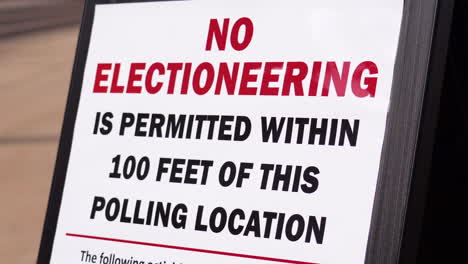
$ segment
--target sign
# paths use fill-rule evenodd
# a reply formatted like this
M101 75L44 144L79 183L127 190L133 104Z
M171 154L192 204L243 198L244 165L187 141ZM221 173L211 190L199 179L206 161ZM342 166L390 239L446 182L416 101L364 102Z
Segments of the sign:
M50 263L148 264L163 263L187 264L194 263L364 263L389 104L403 5L401 0L317 1L216 1L166 1L93 5L92 24L82 80L76 103L76 119L72 123L69 153L50 257Z

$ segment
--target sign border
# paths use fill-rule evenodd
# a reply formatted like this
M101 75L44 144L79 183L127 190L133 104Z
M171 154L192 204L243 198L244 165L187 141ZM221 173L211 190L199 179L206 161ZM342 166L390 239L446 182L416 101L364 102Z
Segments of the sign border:
M383 263L418 264L418 252L421 236L421 226L423 221L437 124L439 113L439 105L443 84L454 4L454 0L405 0L400 37L395 65L390 103L379 171L366 255L366 264Z
M435 128L438 118L439 103L444 71L440 70L445 64L454 0L404 0L403 17L393 79L390 103L379 170L378 179L367 245L365 264L416 263L416 258L420 227L422 220L434 140ZM63 122L62 129L41 240L37 263L46 264L50 262L65 182L77 113L92 30L96 4L105 4L168 1L183 1L185 0L86 0L84 8ZM413 87L412 96L408 96L408 92L401 87Z
M84 7L74 61L67 100L66 104L61 133L49 197L42 235L37 262L39 264L50 262L55 234L66 177L75 124L84 74L94 19L95 2L91 0L86 0Z

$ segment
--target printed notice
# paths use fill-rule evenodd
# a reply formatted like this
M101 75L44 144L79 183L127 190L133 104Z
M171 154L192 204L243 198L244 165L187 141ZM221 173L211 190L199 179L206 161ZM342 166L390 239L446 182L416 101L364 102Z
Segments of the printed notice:
M74 133L52 253L51 263L147 264L290 263L325 264L364 263L390 96L402 11L403 1L344 0L265 1L261 0L211 1L166 1L96 5Z

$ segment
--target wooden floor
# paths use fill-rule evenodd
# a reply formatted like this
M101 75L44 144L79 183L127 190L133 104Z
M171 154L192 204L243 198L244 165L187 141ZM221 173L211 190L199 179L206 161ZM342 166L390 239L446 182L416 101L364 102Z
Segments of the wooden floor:
M78 31L78 27L65 27L46 31L24 34L2 39L0 39L0 196L0 263L35 263L38 249L55 159L58 138L62 120Z

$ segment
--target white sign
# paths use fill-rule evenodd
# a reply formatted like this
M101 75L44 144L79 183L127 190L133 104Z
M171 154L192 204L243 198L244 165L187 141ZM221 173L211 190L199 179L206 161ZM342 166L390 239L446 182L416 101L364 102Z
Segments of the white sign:
M195 0L96 5L93 25L63 196L54 241L51 263L149 264L288 263L364 263L389 101L403 4L403 0L387 1L366 0L228 1L199 1Z

